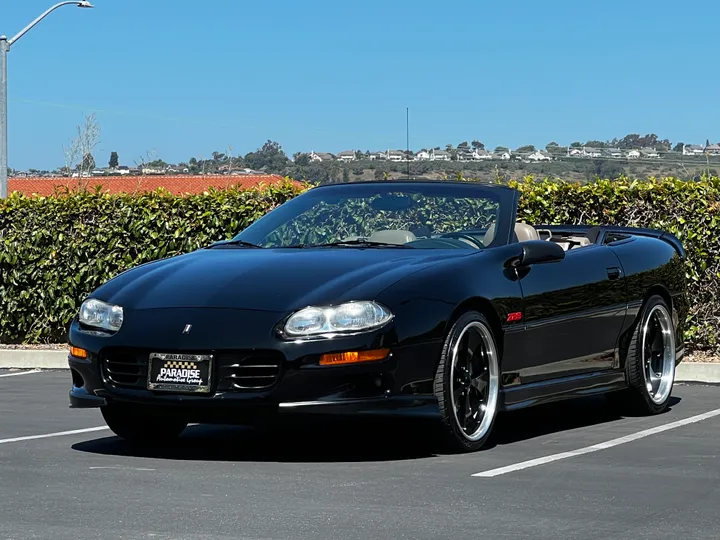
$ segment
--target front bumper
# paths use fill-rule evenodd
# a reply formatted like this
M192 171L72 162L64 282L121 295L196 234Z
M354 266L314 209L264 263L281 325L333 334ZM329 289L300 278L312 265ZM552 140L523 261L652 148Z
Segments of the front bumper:
M130 386L116 383L107 371L107 350L121 346L116 340L110 345L106 338L91 336L71 328L70 339L72 345L89 351L87 360L68 356L73 385L68 397L72 408L102 407L112 403L121 403L170 410L187 418L189 422L230 424L251 422L269 415L300 414L349 414L434 416L438 414L437 402L433 392L433 382L441 345L439 341L419 343L390 348L392 353L384 360L353 365L333 366L319 366L316 360L325 352L379 348L389 341L386 335L357 336L343 339L343 343L307 343L276 345L275 351L282 356L280 374L274 384L262 390L228 388L220 375L225 366L227 351L193 346L191 352L214 352L219 360L214 366L210 393L201 394L149 391L145 378ZM157 346L143 343L143 350L183 352L160 341ZM274 344L265 342L247 350L264 350Z

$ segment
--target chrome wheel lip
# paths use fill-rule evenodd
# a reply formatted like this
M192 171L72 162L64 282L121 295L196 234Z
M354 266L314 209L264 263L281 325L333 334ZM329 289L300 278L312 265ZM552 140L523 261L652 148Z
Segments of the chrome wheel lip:
M667 309L661 305L656 305L651 308L643 324L641 346L643 379L650 399L656 404L664 403L669 398L674 384L676 351L675 346L675 336L671 316ZM656 372L652 364L652 359L647 357L647 348L651 326L655 320L659 324L662 337L662 363L660 372Z
M469 441L474 442L482 439L488 432L495 416L498 406L499 384L499 372L497 352L491 331L487 326L478 321L472 321L465 326L457 337L452 353L450 372L450 402L455 423L463 437ZM466 433L459 420L455 404L455 393L454 389L455 371L458 361L458 350L463 337L470 329L478 329L488 356L488 397L482 420L475 431L471 434Z

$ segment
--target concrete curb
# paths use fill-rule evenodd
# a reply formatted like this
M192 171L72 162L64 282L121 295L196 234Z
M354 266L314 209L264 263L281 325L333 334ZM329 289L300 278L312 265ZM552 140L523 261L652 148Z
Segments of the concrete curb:
M42 350L32 349L9 349L7 350L0 350L0 369L16 368L21 369L69 369L68 362L68 349L46 349Z
M681 362L676 371L676 381L681 382L720 383L720 363L698 362Z
M36 350L10 349L8 350L0 350L0 369L68 369L68 349L50 350ZM681 362L676 371L676 382L720 383L720 363L690 362Z

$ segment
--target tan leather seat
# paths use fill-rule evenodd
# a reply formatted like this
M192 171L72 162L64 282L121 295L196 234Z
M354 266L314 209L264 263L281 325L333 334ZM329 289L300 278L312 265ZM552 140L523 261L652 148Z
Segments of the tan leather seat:
M519 242L535 240L540 240L540 237L536 229L530 225L518 222L515 225L514 230ZM492 223L486 233L483 240L483 245L488 246L494 238L495 232L495 223Z
M519 242L529 241L536 240L540 240L540 237L536 229L530 225L524 223L516 222L514 229Z

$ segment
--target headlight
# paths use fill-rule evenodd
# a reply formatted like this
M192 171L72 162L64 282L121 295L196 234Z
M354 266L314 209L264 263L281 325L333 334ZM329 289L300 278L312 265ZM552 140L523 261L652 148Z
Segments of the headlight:
M96 299L87 299L81 306L79 314L79 319L81 323L85 325L110 331L115 331L119 330L123 322L123 307L109 304Z
M353 333L372 330L383 325L392 319L393 315L387 308L371 301L361 301L359 302L351 302L331 307L307 307L293 314L287 321L284 328L285 333L290 336L310 336L324 334L334 334Z

